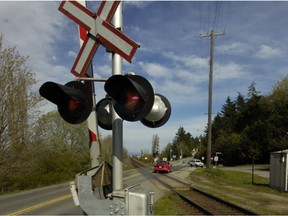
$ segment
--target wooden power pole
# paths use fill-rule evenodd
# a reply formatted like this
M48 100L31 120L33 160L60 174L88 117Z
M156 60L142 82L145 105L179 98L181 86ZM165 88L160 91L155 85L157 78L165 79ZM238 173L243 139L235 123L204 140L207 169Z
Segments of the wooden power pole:
M211 149L212 131L212 102L213 84L213 71L214 53L214 37L217 36L222 36L226 34L224 33L222 33L214 34L214 31L212 30L210 35L206 35L202 36L202 35L199 37L210 37L210 59L209 63L210 67L209 78L209 88L208 107L208 143L207 147L206 166L208 168L210 168L211 162Z

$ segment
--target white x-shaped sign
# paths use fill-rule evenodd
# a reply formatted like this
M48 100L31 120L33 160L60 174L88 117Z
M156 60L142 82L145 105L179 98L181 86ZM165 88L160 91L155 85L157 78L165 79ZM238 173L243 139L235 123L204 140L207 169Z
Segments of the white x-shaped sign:
M59 10L75 22L80 26L84 28L88 33L73 65L71 71L75 76L80 77L84 76L86 70L94 55L100 43L103 45L109 50L119 54L123 58L130 62L132 59L139 45L109 23L111 20L120 2L118 1L102 1L97 13L95 14L85 7L79 3L75 1L62 1L59 7Z

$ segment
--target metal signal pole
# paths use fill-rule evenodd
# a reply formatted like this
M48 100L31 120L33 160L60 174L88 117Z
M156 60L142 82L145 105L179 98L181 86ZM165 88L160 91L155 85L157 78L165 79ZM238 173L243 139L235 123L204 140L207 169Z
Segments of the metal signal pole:
M217 36L221 36L226 34L224 33L222 33L214 34L214 31L212 30L210 35L200 36L201 37L210 37L210 59L209 63L210 67L209 76L209 88L208 107L208 144L207 148L206 165L207 168L210 168L211 162L211 149L212 131L212 103L213 85L213 71L214 53L214 37Z
M112 130L113 162L112 179L113 187L113 191L122 189L123 187L123 120L118 116L113 107L112 112ZM122 74L122 66L123 62L121 57L118 53L113 53L112 56L112 75L115 75ZM122 9L122 2L121 0L112 20L112 25L113 23L114 27L122 31L123 22Z

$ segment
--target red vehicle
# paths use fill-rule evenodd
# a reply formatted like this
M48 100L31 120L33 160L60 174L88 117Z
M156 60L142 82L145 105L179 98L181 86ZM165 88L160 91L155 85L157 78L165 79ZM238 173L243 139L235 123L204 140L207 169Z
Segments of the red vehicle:
M163 172L172 172L172 164L171 164L167 161L158 161L154 166L154 172L158 172L156 173Z

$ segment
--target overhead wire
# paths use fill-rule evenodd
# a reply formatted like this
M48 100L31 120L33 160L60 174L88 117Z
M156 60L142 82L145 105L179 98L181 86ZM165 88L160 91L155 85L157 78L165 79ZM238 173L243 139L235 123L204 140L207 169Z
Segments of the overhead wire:
M232 2L228 1L224 3L227 5L226 10L224 14L225 15L224 22L223 27L224 25L223 30L225 33L226 31L226 30L228 18L230 15L231 3Z
M230 11L230 2L214 1L216 2L208 2L204 1L206 2L200 2L200 32L202 33L203 28L205 28L207 35L208 36L212 30L217 33L220 30L225 32L227 27L228 12ZM208 52L208 57L209 55L210 40L203 40L205 44L205 49L200 41L201 45L201 52L205 52L204 56L206 56L206 51ZM216 94L214 99L217 104L217 97ZM200 70L204 70L204 66L203 68ZM215 39L217 38L216 36Z
M212 2L200 1L199 8L199 13L200 13L199 17L200 21L200 36L206 35L209 36L212 30L216 32L222 28L223 28L224 34L227 29L227 22L229 15L230 7L231 3L229 2L224 2L220 1ZM209 54L210 40L201 40L200 45L201 58L205 58L205 56L209 56ZM217 93L214 97L214 98L216 105L218 102L218 98ZM200 71L205 73L204 71L206 67L205 68L202 64ZM216 36L215 39L217 38ZM205 98L204 96L203 99Z
M217 1L215 2L214 13L213 26L213 30L217 31L217 27L219 18L219 2Z
M216 1L214 7L214 12L213 25L213 29L211 29L215 32L213 33L217 33L218 32L218 28L220 13L220 2L218 1ZM218 91L214 92L214 96L213 99L215 104L219 103L218 102L218 96L216 92ZM217 38L218 37L214 37L214 42ZM213 109L212 112L213 114Z
M200 0L199 5L199 15L200 23L199 21L200 27L200 33L199 33L201 36L202 32L202 4L200 3L202 3Z

